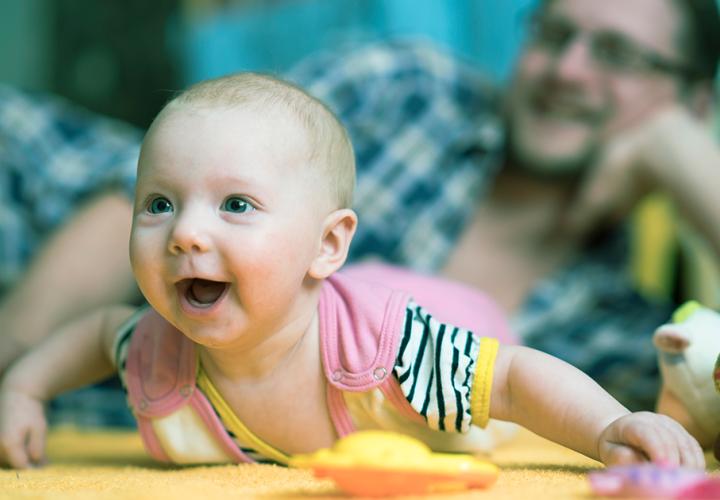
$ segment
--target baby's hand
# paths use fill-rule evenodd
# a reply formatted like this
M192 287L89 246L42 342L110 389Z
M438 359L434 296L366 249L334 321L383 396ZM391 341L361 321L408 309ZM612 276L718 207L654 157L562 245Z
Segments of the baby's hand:
M679 423L667 416L649 412L637 412L619 418L606 427L599 438L598 451L601 461L608 465L617 465L650 461L670 465L678 465L697 468L704 468L705 462L702 450L698 443Z
M0 466L10 466L14 468L25 468L42 464L44 460L44 449L47 426L43 404L40 400L22 392L3 388L0 392Z

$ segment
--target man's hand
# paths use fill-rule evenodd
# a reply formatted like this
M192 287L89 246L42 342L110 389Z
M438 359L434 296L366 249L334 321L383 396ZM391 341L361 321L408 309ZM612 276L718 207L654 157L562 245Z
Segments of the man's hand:
M44 451L47 427L43 402L21 391L10 389L0 389L0 465L16 468L26 468L43 464L45 460Z
M598 443L598 454L602 462L608 465L619 465L651 461L653 462L697 468L705 468L705 462L702 450L696 440L676 421L666 416L648 412L637 412L619 418L609 424L601 434Z
M710 227L711 222L720 218L720 205L716 191L720 181L720 149L705 125L691 115L689 111L679 105L659 112L640 125L617 132L609 142L599 161L589 172L579 190L574 204L569 208L566 229L575 236L587 236L604 224L613 224L626 217L642 197L653 190L665 192L705 236L712 243L720 245L718 230Z

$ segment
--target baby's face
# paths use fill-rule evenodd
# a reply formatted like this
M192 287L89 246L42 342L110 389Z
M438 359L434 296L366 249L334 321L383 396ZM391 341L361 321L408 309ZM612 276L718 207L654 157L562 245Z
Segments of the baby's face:
M140 159L130 250L133 269L141 290L154 308L195 342L212 347L246 346L261 341L263 332L276 331L288 322L301 308L299 294L307 277L306 272L318 252L323 222L330 210L317 169L307 167L308 151L305 133L290 117L251 109L190 109L185 107L168 111L154 124L144 142Z

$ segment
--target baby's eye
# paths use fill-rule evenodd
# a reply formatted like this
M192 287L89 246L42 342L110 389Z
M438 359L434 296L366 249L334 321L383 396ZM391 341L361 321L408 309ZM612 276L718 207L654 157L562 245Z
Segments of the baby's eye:
M242 198L234 196L226 199L223 204L223 210L233 213L244 213L249 212L255 210L255 207L247 201Z
M152 214L157 214L169 212L173 212L173 207L171 203L167 198L161 197L156 197L151 200L148 206L148 212Z

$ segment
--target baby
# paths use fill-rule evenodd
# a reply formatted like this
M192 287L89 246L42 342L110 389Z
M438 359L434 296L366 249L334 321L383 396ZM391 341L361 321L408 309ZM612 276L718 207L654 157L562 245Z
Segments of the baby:
M555 358L518 345L500 345L495 337L502 328L495 309L474 292L430 279L416 279L414 298L400 288L406 274L389 271L376 280L364 279L362 271L335 273L343 264L358 221L350 207L354 182L354 155L346 132L326 106L289 84L258 74L240 74L200 83L173 99L156 118L145 138L140 156L130 252L134 275L151 308L136 311L124 306L103 310L68 325L13 366L0 386L0 463L22 468L42 462L45 433L43 402L62 391L100 379L115 370L121 374L147 450L158 459L180 463L209 463L266 460L286 463L290 454L314 451L357 429L386 428L418 436L436 450L473 451L475 433L492 418L512 421L608 465L651 460L702 468L705 460L698 443L670 418L648 412L630 413L583 373ZM477 320L457 317L453 327L436 307L443 301L454 305L472 304Z

